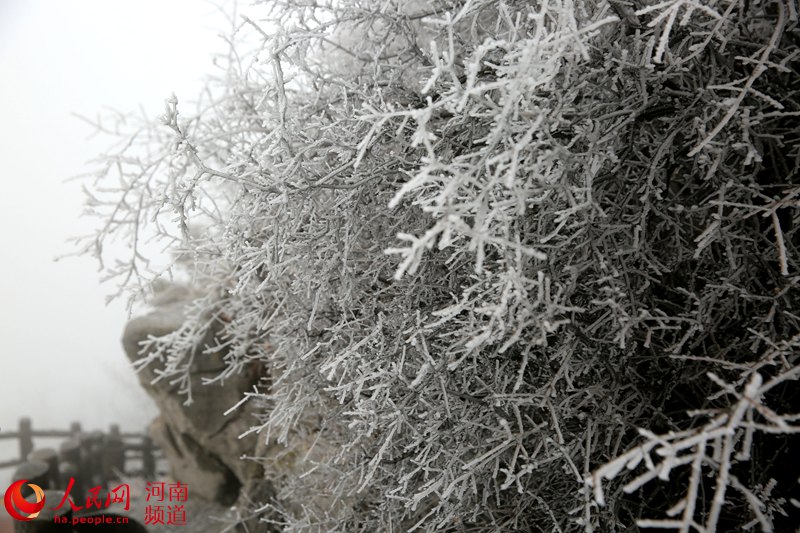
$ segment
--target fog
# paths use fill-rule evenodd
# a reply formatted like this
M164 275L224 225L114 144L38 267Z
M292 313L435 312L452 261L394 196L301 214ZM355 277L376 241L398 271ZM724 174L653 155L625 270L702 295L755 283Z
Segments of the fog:
M164 99L174 91L180 98L192 99L200 88L202 76L210 71L212 52L226 49L219 33L227 33L229 24L214 5L194 0L108 2L101 0L58 2L42 0L7 0L0 2L0 159L3 189L0 195L0 302L0 332L0 431L13 430L21 416L30 416L35 428L66 429L71 421L80 421L86 429L103 429L116 422L129 431L140 431L157 414L153 402L142 392L122 350L120 339L127 317L123 301L103 302L115 287L98 283L97 263L89 258L73 258L54 262L55 257L74 250L65 241L70 237L91 232L95 221L78 217L82 210L80 184L64 180L86 170L85 162L101 152L109 140L89 138L91 128L71 113L93 116L104 109L135 110L141 105L152 117L162 112ZM0 461L17 457L16 441L0 441ZM4 488L11 472L0 469L0 487Z

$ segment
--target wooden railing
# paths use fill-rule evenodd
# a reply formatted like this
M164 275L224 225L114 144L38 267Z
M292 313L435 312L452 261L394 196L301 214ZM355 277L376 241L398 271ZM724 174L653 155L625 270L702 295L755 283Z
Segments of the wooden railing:
M0 461L0 469L19 466L33 459L39 461L44 459L55 460L57 466L63 465L68 471L70 466L82 472L84 478L91 479L97 476L104 478L118 474L139 475L152 480L156 473L156 456L161 453L153 444L149 436L141 433L121 432L118 425L112 424L107 433L99 431L83 432L80 422L73 422L68 430L34 429L30 418L20 418L16 431L0 431L0 440L17 439L19 444L19 456L15 459ZM64 439L56 452L50 448L34 451L34 438ZM127 467L135 460L140 464L140 468L134 471Z
M15 468L10 481L29 480L19 488L24 498L34 493L32 483L43 490L45 501L63 502L68 495L77 505L63 505L48 512L43 511L31 520L13 521L14 531L28 533L44 533L54 531L90 531L81 527L82 521L96 515L125 518L124 522L104 526L103 531L122 533L146 533L146 528L131 516L128 508L124 510L92 507L88 504L92 498L101 498L126 484L122 476L141 476L149 480L156 479L156 460L160 453L148 436L140 433L122 433L116 424L112 425L107 433L99 431L85 432L77 421L67 430L34 430L30 418L21 418L16 431L0 431L0 440L17 439L19 447L19 458L0 462L0 468ZM63 439L57 449L47 447L34 448L34 439ZM0 521L0 533L12 523L4 515ZM132 459L138 463L138 471L130 468Z

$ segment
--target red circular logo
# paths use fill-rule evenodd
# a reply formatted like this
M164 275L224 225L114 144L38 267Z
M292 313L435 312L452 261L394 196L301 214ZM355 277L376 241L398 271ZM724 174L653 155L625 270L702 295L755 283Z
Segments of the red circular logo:
M34 492L36 499L35 503L27 500L23 497L21 491L22 487L29 480L19 480L14 483L6 490L4 500L5 506L10 516L17 520L24 521L28 521L37 517L45 504L44 492L37 484L27 484Z

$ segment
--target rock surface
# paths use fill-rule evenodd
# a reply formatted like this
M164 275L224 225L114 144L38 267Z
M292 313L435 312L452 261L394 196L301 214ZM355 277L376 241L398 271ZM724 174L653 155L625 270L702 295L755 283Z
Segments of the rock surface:
M212 328L194 348L189 374L193 392L191 405L184 405L185 396L179 394L179 384L171 384L168 379L155 381L165 362L155 361L139 372L140 382L159 407L160 415L150 426L150 433L170 464L172 478L187 485L193 497L205 500L192 504L199 515L207 508L218 514L220 509L227 509L225 528L237 523L236 531L273 531L270 525L262 521L270 512L264 510L267 504L273 504L284 513L296 516L337 516L346 510L340 501L335 506L330 494L332 483L328 470L319 467L334 455L336 449L320 435L321 417L313 414L303 417L287 435L287 444L267 443L264 437L253 434L240 438L252 426L259 423L252 403L246 403L228 414L223 415L257 385L262 391L272 377L257 368L226 378L223 385L203 384L203 380L218 376L226 367L224 351L207 350L208 346L216 346L215 337L223 326L221 322L216 329ZM185 321L187 304L200 295L183 287L169 286L162 289L150 313L132 320L126 326L123 342L128 358L133 362L144 356L141 343L149 338L167 335L178 330ZM215 531L210 522L207 531Z
M189 485L196 495L206 500L226 505L234 503L239 494L239 488L251 479L263 477L259 466L252 462L239 460L244 455L252 456L257 440L255 435L239 438L252 424L251 414L246 405L226 416L222 414L241 400L243 392L251 390L259 377L245 374L234 375L217 385L203 385L202 380L215 377L225 368L224 353L202 353L207 346L212 345L217 329L212 328L195 347L189 372L193 393L191 405L183 405L186 397L178 393L179 384L171 384L168 380L154 381L165 364L157 362L152 363L139 372L140 383L155 401L161 414L151 425L150 432L156 444L163 450L171 468L173 477ZM141 342L151 337L164 336L178 329L185 320L185 304L197 295L182 287L173 287L162 292L154 310L148 314L131 320L126 327L122 343L131 362L141 358Z

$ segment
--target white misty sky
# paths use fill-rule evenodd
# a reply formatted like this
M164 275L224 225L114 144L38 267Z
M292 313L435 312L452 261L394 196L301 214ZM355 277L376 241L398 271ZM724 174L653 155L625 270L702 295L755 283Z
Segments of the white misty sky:
M216 6L203 0L78 0L67 3L49 0L0 0L0 253L0 429L15 427L20 416L31 416L35 427L66 428L71 420L81 420L85 428L106 428L115 421L125 429L139 430L155 416L155 408L139 387L119 343L126 319L124 302L104 303L104 297L113 291L113 286L100 286L96 263L88 258L67 259L56 263L53 258L71 250L65 239L91 231L94 220L78 217L83 208L79 182L63 182L85 170L84 163L101 152L108 142L101 139L86 140L92 129L70 113L94 116L106 107L128 112L142 106L152 117L162 113L164 99L174 91L182 101L191 100L200 91L202 77L212 70L211 54L227 49L220 35L228 32L229 24ZM0 441L0 461L9 457L7 442ZM0 482L9 474L0 470Z

